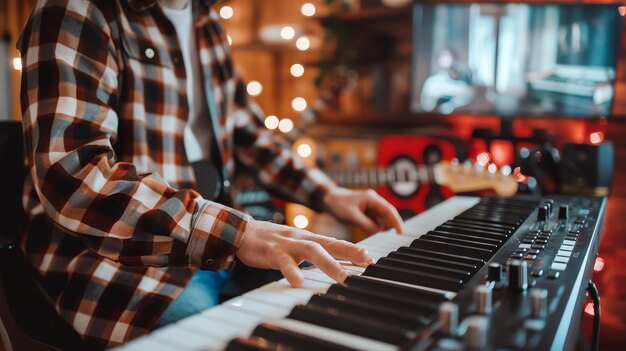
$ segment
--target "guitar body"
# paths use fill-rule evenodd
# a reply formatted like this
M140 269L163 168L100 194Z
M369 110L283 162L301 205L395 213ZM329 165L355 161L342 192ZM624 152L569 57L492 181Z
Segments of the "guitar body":
M456 146L452 141L436 137L423 136L393 135L380 138L378 149L378 166L408 170L412 167L416 168L423 165L434 165L442 161L450 160L460 156ZM403 218L408 218L433 206L454 195L450 189L444 186L438 186L434 181L424 184L408 182L397 182L393 184L379 186L377 189L378 193L398 209Z

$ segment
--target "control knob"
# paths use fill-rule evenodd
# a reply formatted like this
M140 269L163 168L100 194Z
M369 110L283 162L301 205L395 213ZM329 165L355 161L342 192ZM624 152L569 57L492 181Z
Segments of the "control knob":
M482 316L471 316L466 319L467 329L465 335L465 339L466 345L469 350L484 350L487 345L489 323L488 322L488 317Z
M540 289L532 289L530 293L531 311L531 317L533 318L542 319L547 317L548 307L548 291L545 289Z
M568 210L569 206L567 205L561 205L559 208L558 219L561 220L567 220L568 218Z
M453 336L457 335L459 312L459 308L457 304L450 302L443 302L439 308L439 312L440 332L445 335Z
M518 260L511 260L508 265L508 286L510 290L523 291L527 289L528 285L528 276L527 269L528 271L528 266L526 261Z
M492 310L492 290L491 286L484 285L480 285L475 288L474 293L474 299L478 309L478 313L482 315L489 315Z

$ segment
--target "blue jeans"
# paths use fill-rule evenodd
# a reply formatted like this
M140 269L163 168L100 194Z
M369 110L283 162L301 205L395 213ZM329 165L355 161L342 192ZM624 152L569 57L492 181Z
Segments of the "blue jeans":
M231 271L219 271L219 272L203 270L198 270L180 295L169 305L157 323L156 328L162 327L203 311L218 304L219 300L220 291L225 282L230 279Z

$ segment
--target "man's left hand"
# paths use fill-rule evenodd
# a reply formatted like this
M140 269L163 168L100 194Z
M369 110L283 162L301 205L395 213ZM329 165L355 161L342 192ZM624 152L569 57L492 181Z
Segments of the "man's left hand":
M337 219L345 223L356 225L370 234L373 234L386 229L394 228L398 233L402 233L402 220L399 214L395 208L373 190L350 190L345 188L337 187L328 191L323 200L325 209L329 213Z

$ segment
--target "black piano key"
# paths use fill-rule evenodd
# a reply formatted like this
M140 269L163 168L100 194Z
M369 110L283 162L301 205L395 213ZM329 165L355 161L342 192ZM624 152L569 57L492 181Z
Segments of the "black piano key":
M317 306L299 305L292 310L288 317L300 321L325 327L330 329L337 330L356 335L400 346L406 344L416 337L416 333L405 329L401 329L373 320L362 317L357 317L339 313L335 308L324 308Z
M486 228L490 229L503 231L512 234L514 230L512 226L498 224L490 223L477 223L474 221L470 221L460 218L456 218L443 223L449 225L458 225L468 227L474 227L480 229Z
M335 295L347 300L353 300L368 303L374 303L385 309L396 311L402 311L411 314L422 321L422 323L430 323L435 316L438 308L439 303L420 299L413 296L409 299L396 296L391 296L386 293L371 290L353 286L348 286L340 284L333 284L326 293L326 295Z
M382 308L375 300L367 302L345 299L344 296L323 294L325 295L313 295L306 305L311 306L316 306L324 308L332 308L343 314L352 315L356 317L361 317L378 321L398 329L406 328L413 329L427 325L423 321L415 316L403 311L390 310Z
M436 258L423 254L412 254L395 251L390 253L386 256L389 257L403 259L410 261L431 264L441 267L463 270L469 271L473 273L483 266L482 265L474 264L469 264L455 261L447 259Z
M481 222L490 223L502 224L517 228L523 222L520 218L513 219L499 216L483 214L471 212L472 213L463 212L456 218L462 218L466 220L481 223Z
M460 279L457 279L425 273L417 272L384 264L377 263L369 266L362 275L369 276L395 281L431 288L439 289L456 292L462 288L464 282Z
M263 323L255 328L252 335L258 337L280 346L279 350L290 348L294 350L311 351L325 350L332 351L355 351L357 350L343 345L336 344L330 341L321 339L287 329L268 323Z
M247 338L236 338L230 341L224 350L227 351L267 351L284 350L279 348L279 345L274 343L269 342L261 338L255 337L249 337Z
M398 285L391 282L387 282L374 279L363 276L351 276L345 280L343 284L349 288L360 288L383 294L402 300L410 300L434 303L434 304L438 304L447 300L445 296L439 293L407 286Z
M438 233L434 232L430 232L417 239L420 240L432 240L441 241L454 244L465 245L476 248L480 248L490 250L497 250L498 246L495 244L486 243L476 240L471 240L466 238L462 239L456 238Z
M422 255L426 255L430 257L444 259L466 264L476 265L481 268L485 262L482 258L470 257L466 255L460 254L456 254L446 253L426 248L424 249L420 248L403 246L397 249L396 251L402 253Z
M495 228L485 227L479 228L479 226L472 227L466 225L462 224L446 224L438 226L435 230L446 231L471 235L482 236L488 237L496 239L505 240L512 235L512 230L506 230Z
M433 240L420 238L411 243L410 247L428 249L435 251L443 252L458 255L466 256L488 260L493 256L493 250L473 247L466 245L450 243L440 240Z
M494 223L503 224L509 225L516 228L523 222L518 219L514 220L490 215L483 215L475 213L464 213L458 216L462 218L473 221L478 222Z
M384 257L379 259L377 263L406 269L414 271L440 275L451 278L458 279L465 283L471 276L471 272L467 270L462 270L440 267L422 263L401 259L389 257Z
M485 236L472 235L468 234L461 233L457 233L443 229L437 229L426 234L431 234L443 236L452 238L470 240L484 243L491 244L498 246L502 245L506 241L502 239L496 239Z
M497 207L489 206L478 206L468 210L467 212L478 212L494 214L498 214L503 216L512 217L526 217L529 213L528 209L523 209L512 207L503 207L495 206Z

